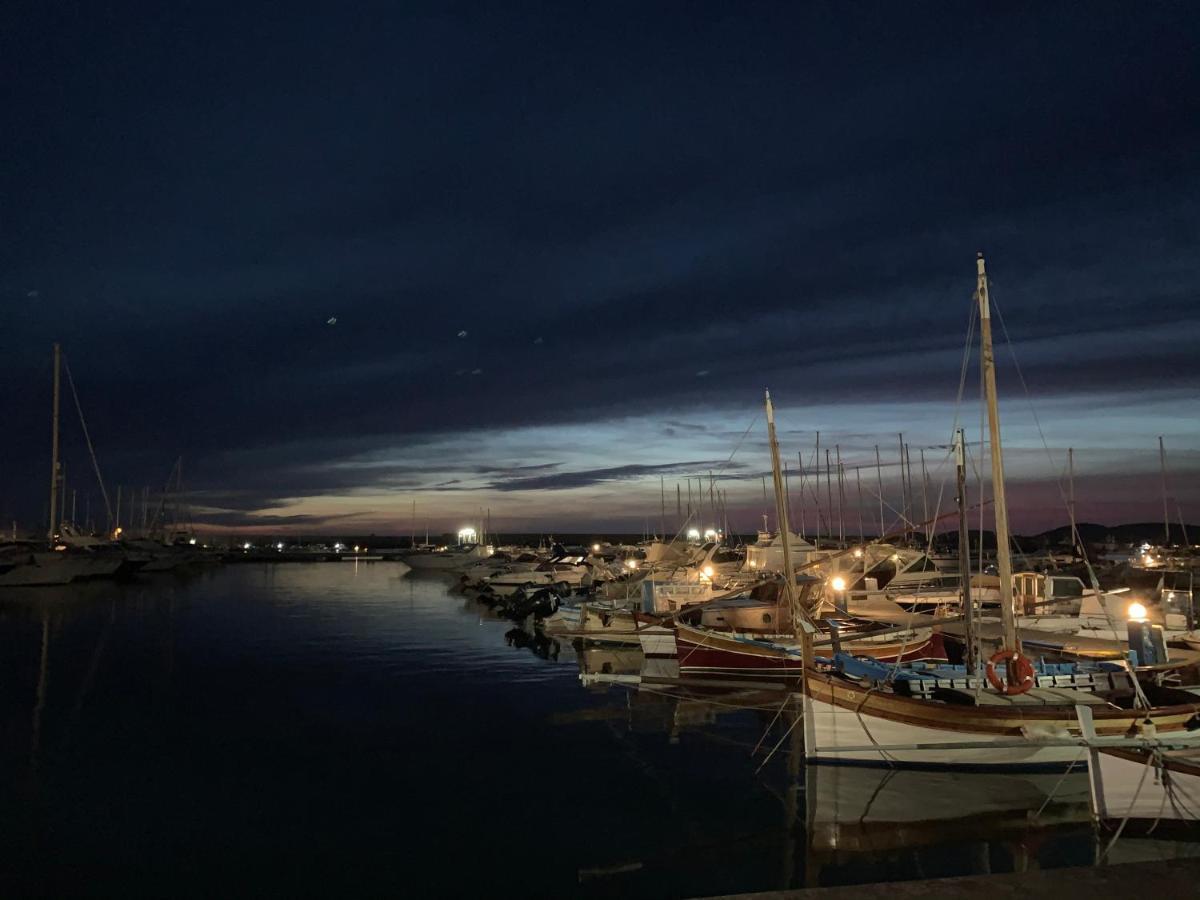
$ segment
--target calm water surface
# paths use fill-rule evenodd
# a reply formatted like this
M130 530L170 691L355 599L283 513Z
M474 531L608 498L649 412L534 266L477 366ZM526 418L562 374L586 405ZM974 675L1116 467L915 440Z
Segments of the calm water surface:
M638 672L637 652L576 652L569 646L535 641L453 590L453 579L399 575L395 564L227 565L192 577L0 594L0 835L5 891L86 894L332 893L504 894L530 896L684 896L1089 863L1095 851L1080 781L1029 783L823 769L806 775L789 757L788 721L772 700L748 696L679 697L669 691L580 686L580 668ZM1131 843L1127 855L1187 852Z

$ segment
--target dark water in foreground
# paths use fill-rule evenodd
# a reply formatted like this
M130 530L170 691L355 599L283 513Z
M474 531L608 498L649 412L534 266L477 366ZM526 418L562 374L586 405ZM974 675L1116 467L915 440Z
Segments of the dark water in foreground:
M790 762L786 715L776 718L774 700L748 696L681 697L666 691L581 687L579 655L567 645L513 646L512 629L451 589L451 579L398 577L395 565L232 565L195 576L0 595L0 874L4 893L168 894L329 893L682 896L1090 863L1095 852L1083 780L1002 780L823 768L810 774ZM637 672L638 653L600 651L581 660L589 668ZM1189 851L1176 845L1123 841L1112 858L1155 858Z

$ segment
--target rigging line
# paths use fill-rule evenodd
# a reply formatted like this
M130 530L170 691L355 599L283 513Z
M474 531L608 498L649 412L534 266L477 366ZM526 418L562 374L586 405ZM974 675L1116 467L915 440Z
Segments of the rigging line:
M1063 487L1061 475L1062 468L1058 467L1044 434L1041 424L1010 336L1007 330L1004 318L1000 306L993 297L989 297L994 308L1012 361L1041 442L1052 471L1056 472L1054 480L1065 509L1069 510L1069 504L1066 492Z
M767 726L751 753L752 756L756 754L769 733L780 716L791 698L790 694L785 694L783 699L770 723Z
M941 506L944 498L947 477L942 477L938 484L938 492L932 520L926 531L926 551L930 550L936 525L931 523L936 523L940 515ZM951 449L937 465L932 474L936 478L954 454Z
M1082 760L1087 748L1081 748L1079 753L1075 759L1069 764L1066 770L1060 777L1039 808L1033 815L1033 822L1037 823L1045 810L1054 799L1059 789L1078 763Z
M1023 390L1041 442L1053 472L1056 468L1054 458L1046 440L1038 415L1020 365L1000 307L993 297L989 297L995 310L1008 350ZM1116 625L1103 599L1097 576L1081 540L1076 525L1073 529L1072 539L1078 546L1088 573L1092 588L1096 592L1107 623L1113 631L1117 631ZM1054 481L1060 495L1060 499L1074 523L1075 518L1061 480L1061 474L1056 474Z
M1100 856L1100 862L1104 863L1113 848L1121 836L1126 825L1132 816L1138 798L1140 794L1147 775L1152 765L1156 765L1156 753L1152 750L1147 756L1147 761L1126 813L1112 838Z
M960 418L961 408L965 391L966 380L972 355L974 337L978 312L978 305L972 296L972 301L969 305L970 311L967 331L960 368L960 376L955 405L955 412L951 430L952 436L957 429Z
M63 365L76 407L82 429L105 505L110 526L113 520L111 507L88 430L69 365L64 354Z
M768 763L776 752L802 719L802 715L796 715L791 724L755 771L754 775L757 776Z

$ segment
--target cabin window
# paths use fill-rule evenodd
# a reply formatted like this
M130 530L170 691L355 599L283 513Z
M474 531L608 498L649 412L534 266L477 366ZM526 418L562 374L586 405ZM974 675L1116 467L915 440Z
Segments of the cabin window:
M909 566L905 571L908 572L930 572L937 571L937 567L928 556L923 555Z
M1074 578L1060 578L1053 578L1053 596L1057 598L1063 597L1078 598L1083 596L1083 586L1082 582Z
M764 624L770 624L772 620L771 614L765 612L762 617Z

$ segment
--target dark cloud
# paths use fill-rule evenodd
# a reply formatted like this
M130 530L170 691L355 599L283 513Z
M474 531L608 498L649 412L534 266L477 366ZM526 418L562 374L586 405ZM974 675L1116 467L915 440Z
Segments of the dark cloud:
M554 461L485 463L495 434L511 428L591 425L606 447L620 420L643 415L680 446L668 457L717 453L712 440L735 445L767 385L782 403L837 406L840 431L870 436L880 402L953 402L968 319L976 248L988 250L997 301L1034 397L1086 394L1100 408L1118 393L1200 389L1192 347L1200 337L1200 169L1200 22L1186 6L1009 9L963 19L884 4L868 10L798 5L738 14L702 5L447 9L440 5L321 12L302 4L284 16L252 4L192 11L138 3L118 9L8 11L0 70L15 99L1 110L0 193L7 233L0 245L0 401L6 431L1 514L32 520L42 514L51 341L64 342L109 482L156 484L183 453L189 482L233 510L277 509L299 498L358 492L532 490L605 481L582 443L545 448ZM77 436L69 437L71 473L90 467ZM1016 397L1021 386L1001 352L1004 387ZM728 412L727 429L692 416L712 409Z
M742 463L728 463L722 460L709 460L647 465L633 464L613 467L510 479L495 482L487 486L491 489L502 491L560 490L584 487L612 482L633 480L649 476L671 475L676 476L705 474L710 470L725 468L742 468Z

